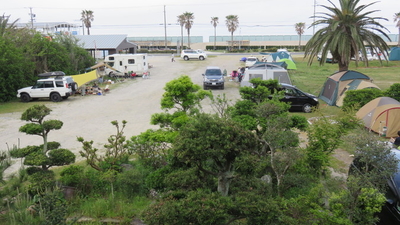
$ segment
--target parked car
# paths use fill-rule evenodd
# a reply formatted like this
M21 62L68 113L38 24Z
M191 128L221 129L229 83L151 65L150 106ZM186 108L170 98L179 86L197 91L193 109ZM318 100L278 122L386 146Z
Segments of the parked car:
M194 59L203 60L207 58L207 54L205 52L197 50L193 50L189 49L187 50L182 50L181 53L181 58L187 61L187 60Z
M208 66L204 74L202 74L203 76L203 87L205 90L209 88L214 87L222 89L224 89L224 78L223 73L219 67L213 66Z
M326 58L326 63L337 63L337 60L334 60L332 55L330 51L328 51ZM318 61L321 61L322 57L322 53L320 53L322 52L318 53L317 58Z
M17 97L23 102L27 102L41 98L49 98L54 102L58 102L62 100L62 99L66 99L70 96L74 94L78 87L77 83L73 79L73 78L69 76L65 76L65 73L61 71L54 71L56 72L51 72L40 74L39 77L45 77L47 78L37 80L36 84L32 86L23 88L18 90Z
M386 198L386 202L381 211L378 215L381 220L376 224L381 225L395 225L400 224L400 163L399 161L397 172L387 179L388 185L387 190L385 194ZM360 168L362 168L363 164L359 158L355 158L351 164L350 163L349 174L354 174L361 171ZM400 160L400 150L393 148L391 151L396 159Z
M283 90L285 94L284 98L280 99L280 101L285 102L290 104L291 106L290 110L293 111L302 111L306 113L308 113L312 112L313 108L314 107L318 107L319 103L319 101L317 97L311 94L302 91L296 87L292 85L283 83L281 83L281 88L280 86L279 90Z
M245 66L247 67L251 67L252 66L257 62L260 60L256 57L247 57L245 62Z

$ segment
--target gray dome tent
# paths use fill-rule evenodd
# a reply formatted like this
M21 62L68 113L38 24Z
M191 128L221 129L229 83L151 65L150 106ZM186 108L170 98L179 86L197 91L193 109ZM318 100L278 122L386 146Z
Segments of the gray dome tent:
M334 106L343 106L343 100L345 96L347 90L358 90L368 88L375 88L380 89L379 87L372 83L372 79L366 75L356 71L349 70L347 71L340 71L328 77L320 93L319 98L324 101L329 105Z

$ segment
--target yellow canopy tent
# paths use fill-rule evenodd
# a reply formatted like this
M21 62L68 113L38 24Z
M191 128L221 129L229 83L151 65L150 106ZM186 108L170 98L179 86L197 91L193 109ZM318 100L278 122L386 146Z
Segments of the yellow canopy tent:
M75 75L71 75L72 78L73 76L74 81L78 84L78 88L79 87L87 83L95 80L98 79L97 70L94 70L87 73Z

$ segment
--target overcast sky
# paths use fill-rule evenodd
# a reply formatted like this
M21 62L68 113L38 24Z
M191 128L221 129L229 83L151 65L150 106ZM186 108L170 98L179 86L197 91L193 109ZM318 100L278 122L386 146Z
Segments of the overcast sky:
M94 14L94 20L92 24L91 34L126 34L130 36L164 36L164 5L165 9L168 36L180 36L180 27L177 23L177 16L187 11L194 13L194 24L191 30L191 36L210 36L214 34L214 30L210 22L212 17L219 17L219 24L217 28L217 35L230 35L225 25L225 16L230 15L239 15L239 29L233 34L238 35L268 35L291 34L296 35L294 24L300 22L305 22L307 27L313 22L314 8L317 13L323 10L319 5L329 5L328 0L185 0L144 0L140 1L134 0L70 0L66 1L54 0L1 0L1 13L6 16L10 15L11 22L19 18L19 22L26 23L30 22L30 13L35 14L35 22L66 22L79 24L82 10L92 10ZM400 12L400 5L399 0L383 0L366 9L371 10L381 10L371 16L388 18L388 21L379 21L392 33L397 35L398 31L393 20L394 13ZM374 2L373 0L361 0L362 5ZM313 28L306 30L305 34L313 34ZM339 0L332 0L336 5Z

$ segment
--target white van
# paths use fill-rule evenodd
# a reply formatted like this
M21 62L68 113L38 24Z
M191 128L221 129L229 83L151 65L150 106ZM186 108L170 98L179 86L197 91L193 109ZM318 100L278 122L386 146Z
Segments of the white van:
M143 75L143 74L148 72L149 68L147 57L147 54L112 54L114 55L109 55L105 57L104 62L105 63L111 67L115 69L115 70L106 67L105 70L107 75L114 76L125 76L125 73L132 72L137 74L135 75Z

